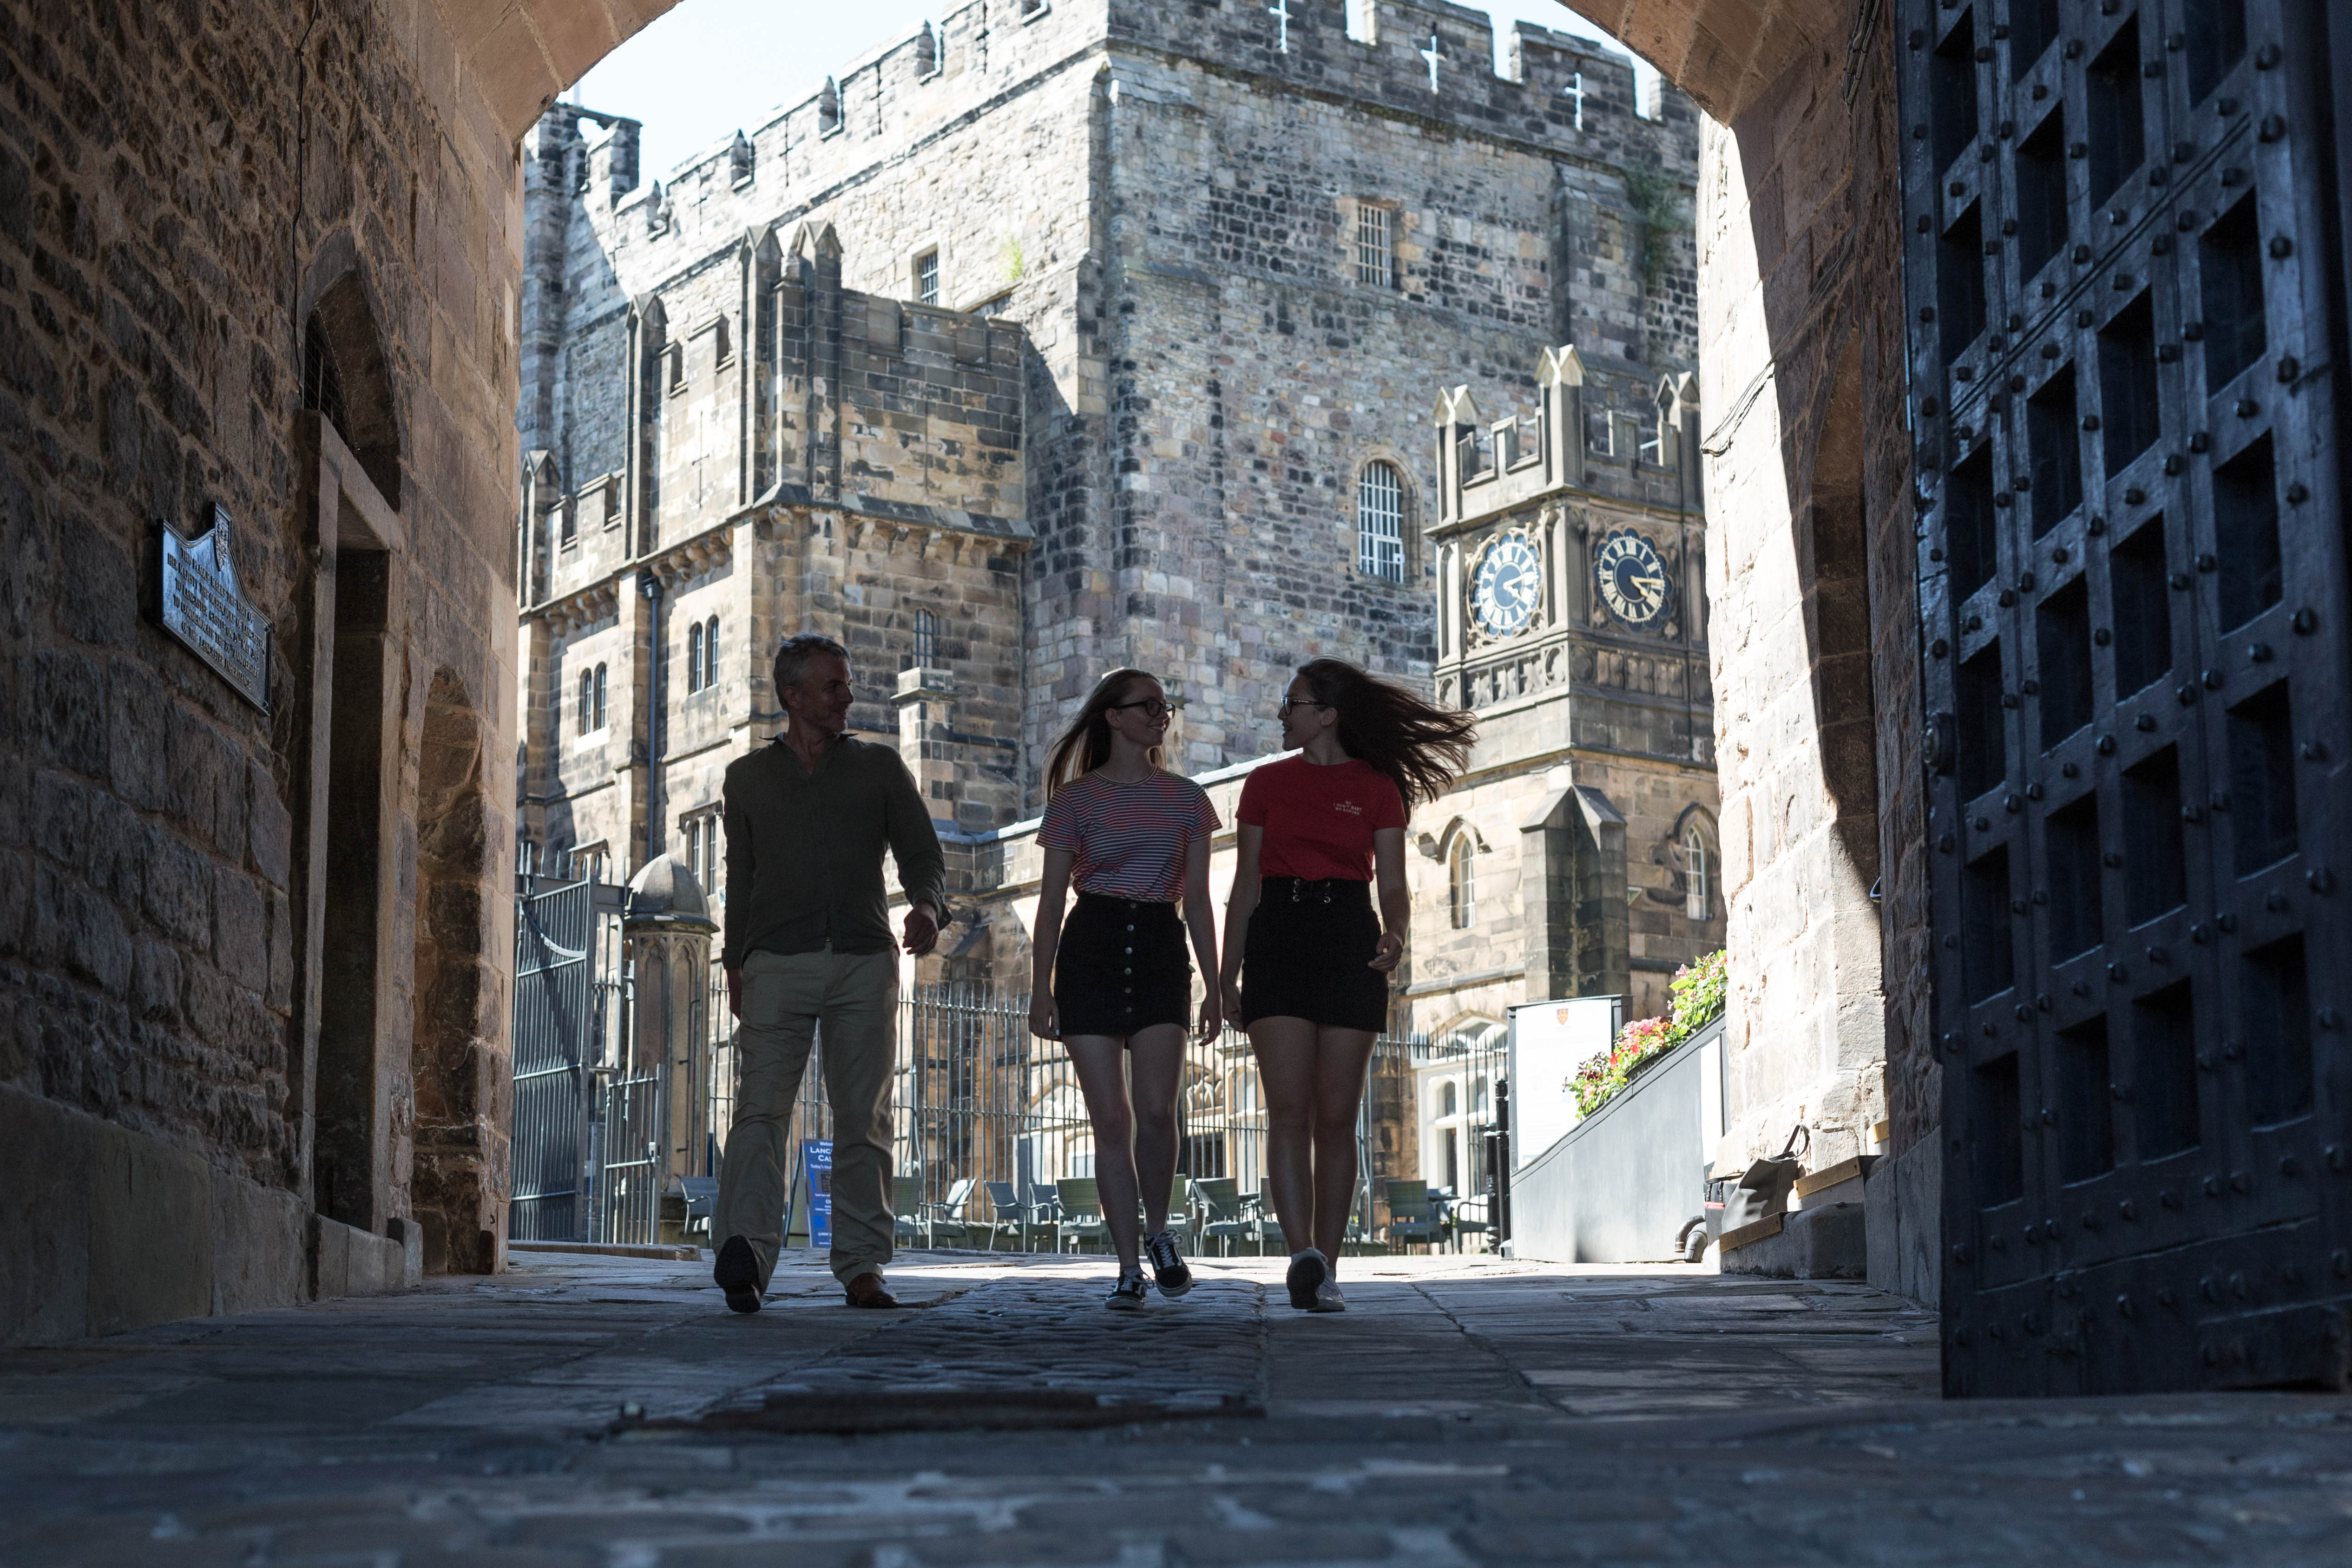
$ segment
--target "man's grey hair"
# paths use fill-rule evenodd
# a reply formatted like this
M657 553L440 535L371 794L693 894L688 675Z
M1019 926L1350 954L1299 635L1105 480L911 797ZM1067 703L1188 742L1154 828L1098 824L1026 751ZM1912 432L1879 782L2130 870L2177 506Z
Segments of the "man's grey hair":
M780 646L773 660L772 683L778 692L799 685L806 677L810 664L817 658L829 655L847 660L849 655L845 646L835 639L817 633L804 632L787 638Z

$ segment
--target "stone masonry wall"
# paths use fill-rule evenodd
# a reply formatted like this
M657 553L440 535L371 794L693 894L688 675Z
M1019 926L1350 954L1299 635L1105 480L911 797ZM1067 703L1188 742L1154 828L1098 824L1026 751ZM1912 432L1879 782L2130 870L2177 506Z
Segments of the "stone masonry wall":
M1711 419L1707 486L1717 531L1710 563L1727 888L1731 897L1730 1117L1718 1163L1736 1164L1779 1143L1798 1119L1813 1125L1815 1166L1883 1143L1903 1181L1904 1263L1885 1282L1920 1298L1935 1295L1937 1071L1927 1048L1925 822L1917 767L1921 711L1906 444L1899 430L1902 322L1894 151L1898 143L1889 26L1882 16L1856 35L1845 60L1799 61L1705 140L1701 183L1702 372Z
M512 624L507 584L516 378L507 245L519 219L509 141L485 110L433 8L356 4L301 17L282 7L89 6L16 0L0 9L0 1339L47 1339L347 1288L342 1240L325 1263L310 1216L316 1037L315 860L302 834L326 810L311 666L320 453L302 440L304 319L333 284L353 278L373 347L346 333L335 344L394 433L386 479L405 545L394 554L383 760L398 801L467 796L446 763L509 745ZM506 801L488 798L429 846L431 907L419 907L415 831L394 837L383 883L383 1124L373 1129L388 1185L362 1198L383 1229L421 1227L444 1267L495 1268L504 1189ZM237 571L276 638L265 716L154 625L159 519L198 530L218 503L236 520Z
M1363 463L1381 456L1407 476L1416 532L1433 473L1418 413L1433 361L1514 378L1529 342L1573 338L1610 365L1688 367L1693 356L1688 184L1696 168L1696 112L1669 92L1659 121L1637 116L1630 68L1538 27L1514 36L1515 79L1496 77L1483 14L1391 3L1370 41L1349 37L1344 5L1315 0L1292 11L1286 49L1261 5L1166 7L1132 0L1070 0L1022 16L1003 0L983 0L888 45L666 176L636 170L635 122L558 106L532 139L524 445L551 450L567 495L583 496L582 569L594 560L603 478L625 465L629 301L658 294L667 332L686 334L686 393L661 407L662 513L745 468L699 390L705 343L747 341L740 280L760 233L827 223L840 237L844 285L878 295L910 295L917 256L936 251L941 303L1013 318L1028 329L1025 507L1037 534L1028 614L1037 640L1024 672L1026 777L1061 717L1105 667L1136 662L1159 669L1191 696L1182 761L1198 769L1256 755L1274 738L1266 706L1289 664L1328 652L1412 676L1429 671L1421 551L1403 586L1357 571L1353 487ZM1392 208L1396 287L1357 286L1350 250L1359 202ZM1676 197L1645 224L1627 193L1626 165L1657 170ZM1431 31L1441 37L1438 92L1419 53Z

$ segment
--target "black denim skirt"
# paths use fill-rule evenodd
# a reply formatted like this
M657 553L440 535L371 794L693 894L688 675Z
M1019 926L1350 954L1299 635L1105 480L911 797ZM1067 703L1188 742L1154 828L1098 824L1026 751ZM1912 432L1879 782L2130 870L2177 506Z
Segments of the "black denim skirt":
M1390 976L1369 967L1381 932L1368 883L1348 880L1307 881L1289 877L1265 877L1245 936L1242 977L1242 1026L1267 1017L1297 1017L1323 1026L1380 1031L1388 1025Z
M1054 996L1063 1036L1084 1035L1122 1037L1161 1024L1186 1025L1191 1012L1192 971L1187 952L1184 926L1173 904L1128 900L1081 893L1060 932L1054 978Z

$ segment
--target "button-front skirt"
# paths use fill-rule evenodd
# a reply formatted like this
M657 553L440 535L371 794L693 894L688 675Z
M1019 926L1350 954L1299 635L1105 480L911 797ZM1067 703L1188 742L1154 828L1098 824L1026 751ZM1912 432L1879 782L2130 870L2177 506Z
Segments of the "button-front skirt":
M1160 1024L1187 1025L1192 1009L1192 968L1187 953L1184 926L1173 904L1126 900L1082 892L1060 932L1054 979L1054 994L1062 1034L1124 1037Z

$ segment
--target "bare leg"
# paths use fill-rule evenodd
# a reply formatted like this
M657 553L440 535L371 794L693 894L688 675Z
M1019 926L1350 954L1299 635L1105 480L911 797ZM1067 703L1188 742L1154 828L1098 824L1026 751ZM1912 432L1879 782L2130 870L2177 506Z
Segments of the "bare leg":
M1354 1206L1359 1172L1357 1123L1375 1036L1370 1031L1325 1027L1318 1029L1315 1056L1314 1165L1314 1244L1330 1261L1334 1271L1343 1246L1348 1218Z
M1139 1193L1135 1141L1135 1118L1129 1094L1125 1049L1118 1037L1071 1036L1065 1041L1089 1112L1096 1145L1096 1178L1101 1208L1122 1272L1139 1267Z
M1257 1019L1248 1029L1267 1106L1266 1183L1290 1251L1297 1252L1312 1246L1315 1222L1314 1145L1317 1026L1307 1020L1286 1016Z
M1134 1167L1140 1188L1145 1233L1155 1232L1167 1223L1165 1204L1172 1192L1178 1160L1176 1103L1181 1082L1186 1030L1181 1024L1152 1026L1129 1037L1129 1051L1135 1135Z

